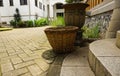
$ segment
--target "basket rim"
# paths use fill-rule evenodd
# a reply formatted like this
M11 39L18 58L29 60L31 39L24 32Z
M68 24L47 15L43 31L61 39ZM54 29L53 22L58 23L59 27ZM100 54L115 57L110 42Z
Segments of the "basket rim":
M66 26L62 27L50 27L45 29L44 31L47 32L47 31L56 32L61 31L59 32L66 31L73 31L78 30L78 27L74 26Z

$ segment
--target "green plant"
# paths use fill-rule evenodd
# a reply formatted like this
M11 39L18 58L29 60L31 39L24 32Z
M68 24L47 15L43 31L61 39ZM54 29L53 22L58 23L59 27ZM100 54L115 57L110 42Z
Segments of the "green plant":
M19 27L19 25L21 22L21 16L19 12L19 9L17 7L15 11L16 13L14 15L14 20L11 20L10 23L13 27Z
M11 26L15 27L16 26L16 22L13 20L11 20L10 23Z
M19 9L17 7L15 11L16 11L16 14L14 14L14 20L17 22L21 21L21 16L19 12Z
M59 26L57 27L61 26L59 27L64 26L65 26L65 22L63 17L59 16L58 17L50 22L50 25L55 26Z
M24 21L20 21L17 23L17 27L26 27L27 26L25 22Z
M42 18L34 21L35 22L35 26L39 26L37 27L42 26L49 24L48 23L48 19L46 18Z
M99 26L97 25L91 28L87 27L88 26L83 26L82 29L84 31L83 34L83 38L98 38L99 36Z
M75 3L83 1L84 0L65 0L65 2L70 3L74 3L75 1Z
M12 30L12 28L0 28L0 31L3 31Z
M33 21L31 20L29 20L25 22L27 27L33 27Z

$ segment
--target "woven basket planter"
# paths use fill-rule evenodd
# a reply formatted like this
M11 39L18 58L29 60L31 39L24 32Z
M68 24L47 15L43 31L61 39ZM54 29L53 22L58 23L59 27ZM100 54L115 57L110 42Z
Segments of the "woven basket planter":
M69 26L65 27L61 27L53 28L49 28L45 29L45 32L50 44L52 47L54 52L57 53L65 53L72 52L74 49L74 44L76 36L76 34L78 27L72 26Z

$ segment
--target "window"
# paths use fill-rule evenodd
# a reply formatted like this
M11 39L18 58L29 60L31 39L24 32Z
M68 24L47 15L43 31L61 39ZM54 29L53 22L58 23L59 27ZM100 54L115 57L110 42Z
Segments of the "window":
M39 2L39 8L42 9L42 4L43 3Z
M43 5L43 9L45 12L45 5Z
M56 13L57 17L60 16L64 17L63 16L65 15L62 13Z
M3 0L0 0L0 6L3 6Z
M62 5L63 7L63 4L62 3L58 3L57 5L56 3L56 9L63 9Z
M20 0L20 5L27 5L27 0Z
M10 6L13 6L13 0L9 0Z
M35 0L35 6L38 7L37 0Z

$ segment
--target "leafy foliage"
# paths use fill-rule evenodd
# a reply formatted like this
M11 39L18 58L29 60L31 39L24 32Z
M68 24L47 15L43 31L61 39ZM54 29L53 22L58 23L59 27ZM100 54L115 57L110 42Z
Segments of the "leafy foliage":
M21 16L19 12L19 9L17 7L15 11L16 11L16 14L14 14L14 20L17 22L21 21Z
M11 20L10 23L13 27L18 27L18 26L21 22L21 16L19 12L19 9L17 7L15 11L16 13L14 15L14 20Z
M88 26L83 26L82 29L84 31L83 34L83 38L98 38L99 36L99 26L97 25L91 28L86 27Z
M16 22L13 20L11 20L10 23L11 26L16 26Z
M65 26L65 22L63 17L59 16L58 17L50 22L50 25L55 26L59 26L57 27L61 26Z
M46 18L42 18L34 21L35 22L35 26L40 27L38 26L43 26L48 24L48 19Z
M27 22L26 20L26 26L29 27L33 27L34 25L32 20L28 20Z

